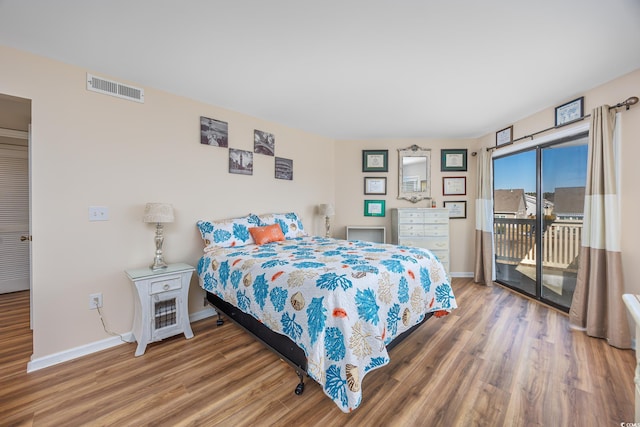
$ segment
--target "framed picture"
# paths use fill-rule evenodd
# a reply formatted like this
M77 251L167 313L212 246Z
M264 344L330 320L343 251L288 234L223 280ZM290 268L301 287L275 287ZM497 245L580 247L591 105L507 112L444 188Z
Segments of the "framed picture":
M228 147L228 123L222 121L200 116L201 145L202 144L220 147Z
M388 172L388 150L362 150L362 172Z
M578 120L582 118L584 114L584 97L581 97L562 105L555 108L555 126L562 125Z
M444 201L443 206L444 207L449 209L449 218L467 218L466 207L466 201Z
M467 171L467 149L441 149L441 171Z
M237 174L252 175L253 173L253 152L235 149L229 149L229 173Z
M275 138L273 134L258 130L254 130L254 152L260 154L274 156L275 150Z
M511 144L513 141L513 126L510 126L497 132L496 133L496 147L499 147L505 145Z
M454 195L466 195L466 177L443 177L443 196Z
M293 160L279 157L275 157L275 179L292 180L293 178Z
M385 200L364 200L364 216L369 216L384 217L386 212L385 207Z
M387 195L387 177L364 177L364 195Z

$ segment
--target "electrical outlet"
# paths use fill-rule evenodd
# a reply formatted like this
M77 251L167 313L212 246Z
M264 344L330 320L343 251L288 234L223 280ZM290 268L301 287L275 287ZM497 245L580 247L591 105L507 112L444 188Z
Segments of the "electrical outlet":
M102 293L96 293L94 294L90 294L89 299L89 309L94 309L101 308L103 305L103 298Z
M89 221L109 221L109 212L108 207L100 206L89 206Z

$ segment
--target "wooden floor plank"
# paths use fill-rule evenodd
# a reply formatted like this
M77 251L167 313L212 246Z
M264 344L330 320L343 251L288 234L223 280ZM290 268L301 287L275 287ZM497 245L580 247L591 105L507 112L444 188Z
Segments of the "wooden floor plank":
M292 393L298 380L294 370L230 321L217 328L213 317L192 323L195 337L187 341L181 335L148 346L145 355L134 358L136 344L126 344L29 374L25 371L32 351L28 292L0 295L0 425L51 426L107 425L211 426L218 425L251 426L269 425L376 426L445 425L449 426L612 425L633 421L635 357L633 351L611 348L606 342L569 329L567 316L498 286L487 287L473 284L470 279L454 279L452 285L460 307L445 318L431 319L390 353L391 364L369 373L363 380L363 403L351 414L343 414L315 382L307 378L305 391L300 397Z

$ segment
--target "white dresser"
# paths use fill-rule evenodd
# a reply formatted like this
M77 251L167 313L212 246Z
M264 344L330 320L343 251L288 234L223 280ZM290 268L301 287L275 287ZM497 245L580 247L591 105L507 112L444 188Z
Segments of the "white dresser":
M450 272L449 226L449 212L448 208L397 208L391 210L391 218L392 222L391 231L391 243L399 245L420 247L428 249L433 252L443 264L448 275Z

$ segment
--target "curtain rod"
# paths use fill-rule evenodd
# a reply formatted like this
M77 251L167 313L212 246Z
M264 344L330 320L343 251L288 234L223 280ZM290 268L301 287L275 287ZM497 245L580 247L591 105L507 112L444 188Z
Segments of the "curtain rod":
M569 122L558 125L541 130L528 135L523 136L512 141L509 145L516 142L530 137L533 141L534 136L545 132L563 127L572 124L576 123L590 117L592 114L588 114L576 119ZM633 96L628 98L624 101L620 102L613 106L610 106L609 109L614 109L619 108L624 106L627 111L633 105L637 104L640 98ZM490 151L499 147L487 147L486 150ZM472 156L476 156L478 152L471 152Z

